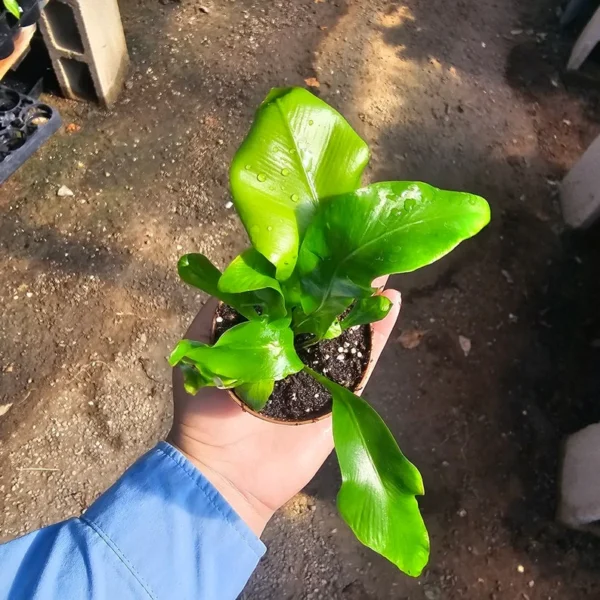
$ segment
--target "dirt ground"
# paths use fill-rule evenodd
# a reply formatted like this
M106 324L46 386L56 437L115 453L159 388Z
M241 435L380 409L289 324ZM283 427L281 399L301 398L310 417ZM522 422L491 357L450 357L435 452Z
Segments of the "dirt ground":
M569 46L556 32L556 2L496 0L291 0L285 1L203 0L120 0L133 68L122 97L112 110L48 98L80 132L61 131L0 191L0 539L5 540L82 511L138 456L167 431L171 415L170 377L165 358L204 298L178 281L175 266L179 254L201 250L222 266L245 246L245 234L228 202L227 167L252 118L253 110L272 86L303 85L304 78L317 77L320 96L340 109L373 148L368 180L415 179L484 195L493 207L493 222L485 232L433 267L392 281L403 292L404 306L397 331L366 394L391 427L406 454L421 468L428 493L421 503L432 539L432 562L420 580L409 579L355 540L334 511L339 475L332 457L309 487L274 518L263 538L270 549L243 594L244 599L576 600L600 598L600 541L587 535L568 531L554 522L559 446L565 435L600 418L600 382L596 373L600 341L599 232L582 237L563 232L555 184L599 131L599 102L585 76L567 79L561 72ZM417 348L406 349L396 338L414 330L426 332ZM62 184L73 190L73 197L56 196ZM460 346L459 335L472 342L467 356Z

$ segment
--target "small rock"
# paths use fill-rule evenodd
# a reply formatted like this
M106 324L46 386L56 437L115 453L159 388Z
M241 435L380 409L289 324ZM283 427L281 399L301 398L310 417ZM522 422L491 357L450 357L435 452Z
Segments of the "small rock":
M207 7L203 5L200 5L198 8L200 11L206 14L210 14L210 9Z
M523 565L518 565L517 567L517 571L520 573L524 573L525 571L525 569Z
M459 344L466 358L467 355L468 356L471 350L472 346L471 340L463 335L459 335L458 340L459 340Z
M436 586L431 585L427 585L424 589L424 595L427 600L439 600L441 597L441 589Z
M508 271L504 270L501 270L501 273L509 284L513 284L514 282L514 281L511 275Z
M74 192L71 189L64 185L60 186L60 187L57 192L57 196L60 197L67 197L74 196Z
M231 209L233 206L233 202L229 201L225 204L225 208L227 209Z
M463 508L461 508L457 513L459 517L464 518L467 516L467 511Z
M415 329L413 330L406 330L399 336L398 340L402 346L406 349L413 349L420 345L421 339L429 332L425 330L419 330Z

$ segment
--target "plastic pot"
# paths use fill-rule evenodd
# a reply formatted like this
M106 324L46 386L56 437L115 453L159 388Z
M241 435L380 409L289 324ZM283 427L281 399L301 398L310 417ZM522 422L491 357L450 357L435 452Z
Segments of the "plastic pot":
M13 53L15 48L13 40L15 31L9 20L9 16L6 10L2 9L0 12L0 60L7 58Z
M281 425L296 426L314 423L322 420L331 416L331 412L325 414L318 417L302 420L279 420L255 411L245 404L242 399L238 397L234 390L226 390L230 396L245 412L249 413L258 418L269 422ZM367 382L367 368L366 367L359 384L352 390L355 394L363 391ZM214 344L216 335L217 313L218 307L217 308L213 317L211 331L211 340ZM371 345L369 348L369 354L367 366L370 364L372 352L372 334L369 341ZM222 305L221 301L218 306Z
M18 24L22 27L26 27L31 25L37 22L41 15L40 0L20 0L20 5L23 11L21 17Z

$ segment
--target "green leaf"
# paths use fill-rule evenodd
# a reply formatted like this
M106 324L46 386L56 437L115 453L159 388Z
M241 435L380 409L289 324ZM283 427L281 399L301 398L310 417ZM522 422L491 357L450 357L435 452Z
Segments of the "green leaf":
M249 133L233 159L230 172L231 189L236 208L255 248L277 267L277 279L283 281L291 275L296 262L300 240L321 198L351 191L360 185L360 178L369 158L369 148L340 114L324 102L302 88L274 88L258 109Z
M378 295L358 300L354 305L349 314L341 321L341 329L345 330L351 327L372 323L381 320L386 317L392 307L393 303L386 297L381 295Z
M276 321L256 320L242 323L226 331L215 344L211 346L188 340L181 340L168 360L172 366L182 363L193 366L200 373L205 384L227 389L249 383L256 383L266 379L279 380L298 372L304 367L297 355L294 346L294 335L289 326L289 318Z
M244 384L235 388L235 390L238 395L249 407L258 412L263 409L273 391L275 382L272 378L267 380L263 380L253 383Z
M350 391L307 368L308 372L331 392L333 399L333 437L342 475L342 484L337 501L340 514L361 542L382 555L407 574L416 577L421 573L429 559L429 538L415 496L424 494L422 478L416 467L406 459L380 416L362 399L354 395Z
M4 5L7 11L11 13L16 19L20 19L21 17L22 10L16 0L4 0Z
M337 318L331 325L322 338L327 340L334 339L338 337L342 334L342 328L339 320Z
M258 318L255 306L264 304L264 300L253 293L230 294L223 292L219 289L219 281L221 277L221 271L207 258L201 254L192 253L182 256L178 262L178 272L182 280L188 284L201 290L208 294L217 298L236 309L241 314L250 320Z
M349 307L352 302L352 298L336 298L332 299L319 311L308 315L300 309L296 309L294 313L294 320L293 329L296 334L310 333L316 336L316 340L327 339L333 339L326 336L335 332L335 325L338 316L342 314Z
M194 396L201 388L211 384L211 382L206 380L197 370L195 367L182 363L180 367L183 373L184 379L184 388L187 393Z
M483 198L466 193L443 191L423 183L407 182L386 182L373 185L323 201L308 229L299 255L298 266L303 291L302 306L307 315L323 309L327 303L340 297L364 297L372 295L371 283L376 277L396 273L410 272L434 262L448 253L462 241L478 233L490 220L490 207Z
M238 294L253 291L260 291L259 295L266 305L266 313L273 318L281 318L287 314L283 294L279 283L275 278L275 267L265 258L254 249L248 249L232 261L221 276L218 283L219 292L230 294Z
M184 339L179 342L169 357L168 362L172 367L178 364L186 357L188 353L197 348L208 346L205 343L197 341Z

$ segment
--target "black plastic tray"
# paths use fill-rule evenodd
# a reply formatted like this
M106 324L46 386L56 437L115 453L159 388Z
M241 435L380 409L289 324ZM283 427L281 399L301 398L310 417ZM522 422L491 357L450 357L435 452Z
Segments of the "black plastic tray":
M0 85L0 183L2 183L13 173L39 148L57 131L61 124L60 114L53 108L30 97L19 93L5 86Z

